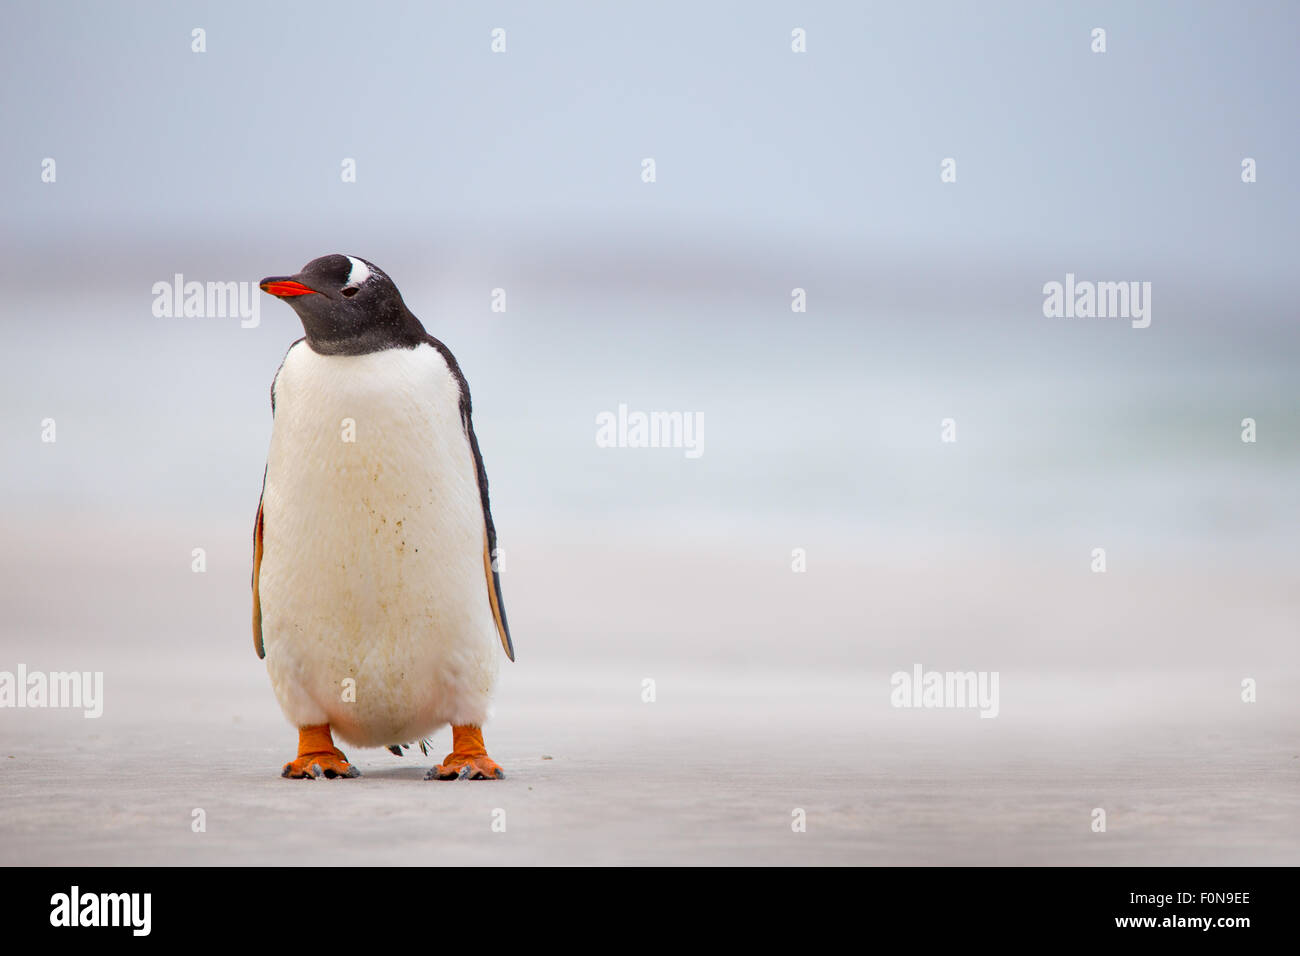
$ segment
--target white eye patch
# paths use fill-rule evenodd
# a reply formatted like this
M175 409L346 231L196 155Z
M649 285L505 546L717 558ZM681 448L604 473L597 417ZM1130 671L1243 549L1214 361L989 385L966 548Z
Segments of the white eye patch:
M365 262L351 256L347 256L351 264L351 268L346 287L359 287L370 277L371 271Z

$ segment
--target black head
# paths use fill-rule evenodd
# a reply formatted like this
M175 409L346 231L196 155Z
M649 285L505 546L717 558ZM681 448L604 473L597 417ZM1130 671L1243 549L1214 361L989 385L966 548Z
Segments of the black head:
M363 354L396 347L413 347L424 339L425 331L420 322L406 307L398 290L386 273L368 261L356 257L334 254L310 261L297 275L265 278L260 283L261 289L286 301L292 306L303 324L308 344L314 351L324 354Z

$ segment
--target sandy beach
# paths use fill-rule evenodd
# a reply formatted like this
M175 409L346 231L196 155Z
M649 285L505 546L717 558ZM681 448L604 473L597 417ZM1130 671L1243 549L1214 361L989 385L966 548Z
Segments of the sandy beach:
M597 540L517 535L509 576L520 662L506 667L486 741L510 776L500 782L425 782L424 772L449 746L444 730L431 757L350 751L363 776L355 780L289 781L277 776L296 739L279 713L242 621L242 535L230 534L210 550L210 571L194 575L185 560L141 569L141 555L164 553L166 534L124 541L131 563L97 550L81 570L90 587L75 597L60 593L53 567L66 542L25 539L26 564L7 560L3 599L18 612L4 651L30 668L103 670L105 713L96 720L68 710L9 710L0 715L0 862L7 864L404 864L1000 864L1295 864L1300 861L1300 757L1295 703L1282 680L1286 664L1242 628L1235 643L1221 641L1220 623L1293 615L1295 597L1283 580L1209 586L1069 577L1040 569L1013 577L957 562L889 569L846 555L819 554L818 570L795 576L780 555L638 542L606 545L605 560L575 575ZM913 665L1000 671L1000 714L891 707L890 673ZM1259 680L1258 702L1241 703L1237 675ZM1093 809L1106 810L1106 832L1092 832ZM193 832L194 810L204 810L205 832ZM655 701L643 701L644 680L654 680ZM38 614L56 627L32 628ZM807 830L791 828L802 809Z

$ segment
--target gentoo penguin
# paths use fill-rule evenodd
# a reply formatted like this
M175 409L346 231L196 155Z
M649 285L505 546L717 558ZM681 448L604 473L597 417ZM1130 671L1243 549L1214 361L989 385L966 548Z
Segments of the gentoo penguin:
M485 750L481 729L488 716L499 663L498 641L510 660L515 659L494 561L496 534L489 507L487 477L471 421L470 391L454 356L411 312L389 276L372 263L354 256L330 255L310 261L297 275L262 279L260 288L292 305L307 333L290 347L271 385L272 436L255 525L252 586L254 642L285 716L299 729L298 757L283 767L283 777L356 777L359 772L333 743L332 734L356 746L398 749L451 723L454 749L425 779L491 779L505 776Z

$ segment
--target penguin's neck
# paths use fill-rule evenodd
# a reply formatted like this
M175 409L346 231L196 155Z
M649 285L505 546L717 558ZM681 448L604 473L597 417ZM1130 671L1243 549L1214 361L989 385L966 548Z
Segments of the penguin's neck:
M395 348L414 348L425 339L426 333L422 324L410 311L403 307L384 311L362 326L343 328L303 320L307 343L314 352L324 355L363 355Z

